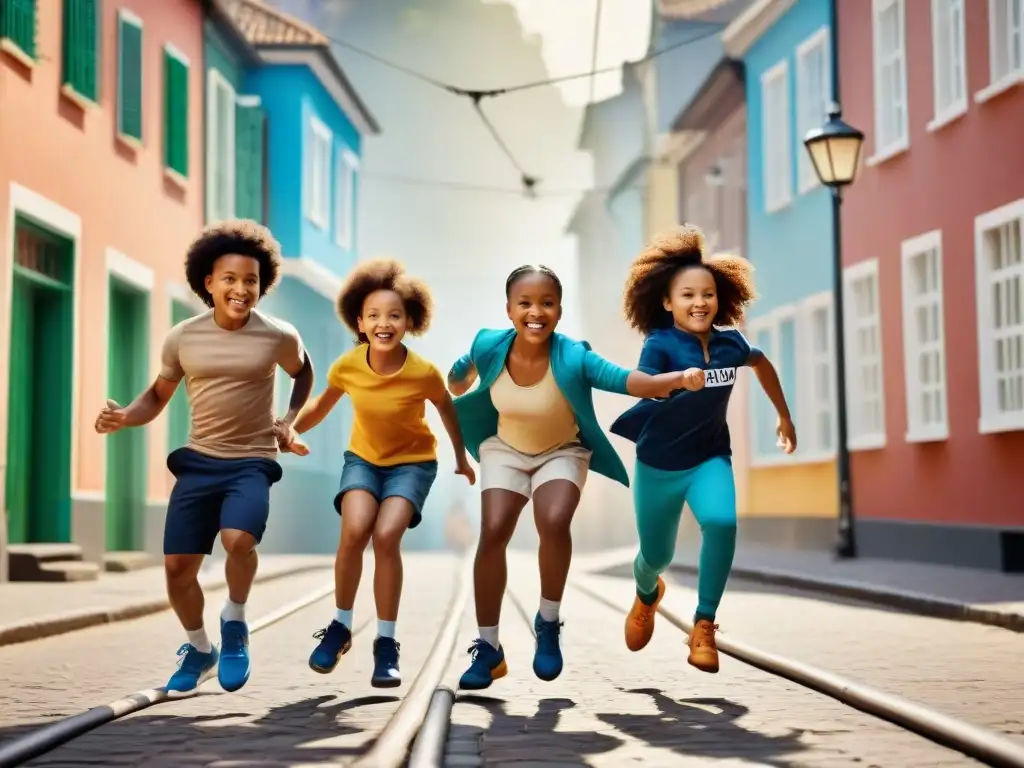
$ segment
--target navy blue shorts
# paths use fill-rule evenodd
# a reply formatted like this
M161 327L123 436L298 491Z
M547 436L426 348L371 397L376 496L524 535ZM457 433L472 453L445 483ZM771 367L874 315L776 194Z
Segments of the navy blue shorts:
M164 550L165 555L210 555L220 529L242 530L252 535L258 543L264 534L269 515L270 487L282 478L282 468L277 461L265 458L226 459L211 457L187 448L179 448L168 455L167 466L176 479L169 501L165 523Z
M339 490L334 500L334 507L340 516L343 495L350 490L363 490L372 494L379 504L389 497L399 497L407 500L413 505L413 515L409 528L416 528L422 520L422 508L436 476L438 466L436 461L419 462L380 467L364 460L350 451L346 451Z

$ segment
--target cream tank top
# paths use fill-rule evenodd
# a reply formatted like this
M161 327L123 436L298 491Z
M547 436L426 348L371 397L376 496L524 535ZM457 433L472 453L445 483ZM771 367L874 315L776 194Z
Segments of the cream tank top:
M490 391L492 402L498 413L498 437L509 446L526 455L538 455L562 446L578 442L578 426L573 412L567 400L559 389L549 366L543 378L533 386L521 387L513 381L506 366L492 385Z

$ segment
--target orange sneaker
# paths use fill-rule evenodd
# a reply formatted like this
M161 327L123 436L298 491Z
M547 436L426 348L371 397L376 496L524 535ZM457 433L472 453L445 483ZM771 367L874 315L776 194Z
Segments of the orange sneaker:
M715 640L715 634L719 626L706 619L697 620L689 637L689 650L688 663L701 671L716 674L719 670L719 661L718 652Z
M633 605L625 620L625 641L628 649L632 651L638 651L642 649L649 643L654 631L654 622L658 606L664 595L666 587L664 582L660 576L657 581L657 596L653 604L647 605L636 595Z

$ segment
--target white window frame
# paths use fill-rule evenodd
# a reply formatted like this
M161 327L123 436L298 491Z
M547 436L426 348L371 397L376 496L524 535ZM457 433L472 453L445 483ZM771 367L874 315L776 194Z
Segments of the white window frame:
M927 131L932 132L966 113L968 108L966 67L967 68L964 0L931 0L932 47L933 59L933 99L934 109L933 118L927 125ZM944 104L943 98L943 80L947 81L950 91ZM954 29L954 20L958 18L959 27Z
M232 85L218 69L210 67L207 72L206 115L206 145L205 196L207 222L213 222L233 218L235 214L236 198L236 158L235 135L235 113L234 106L237 101L237 95ZM217 117L217 98L218 90L222 90L229 94L232 107L228 112L228 125L226 129L228 152L219 151L217 143L217 135L219 127ZM219 163L223 163L226 189L227 210L218 210L217 173Z
M335 241L338 246L349 250L353 249L356 209L356 182L360 164L357 156L346 147L342 146L338 149L336 160L335 181Z
M844 305L844 338L846 354L846 382L848 428L847 447L850 451L880 449L886 446L886 430L884 342L881 305L881 291L879 273L879 259L872 258L844 268L843 273ZM876 327L879 375L879 390L878 394L880 425L877 432L857 431L864 421L860 415L861 404L857 397L863 391L857 379L862 362L857 357L856 334L859 328L855 302L854 285L861 280L872 276L875 281L875 303L876 314L873 322Z
M905 437L907 442L924 442L945 440L949 436L948 413L948 368L944 330L944 296L942 230L934 230L901 242L902 321L903 325L904 377L907 411L907 429ZM928 353L938 353L940 383L937 389L942 401L939 421L925 423L921 405L925 387L920 376L920 355ZM922 295L914 291L914 267L916 259L935 253L937 271L935 292ZM925 345L919 338L916 313L919 308L937 306L938 324L937 339Z
M788 61L783 60L761 74L761 96L762 168L765 213L772 213L787 207L792 202L792 154L793 144L791 127L789 69ZM782 92L779 98L769 97L766 93L780 81L782 85ZM769 124L772 117L778 117L778 125Z
M1010 18L1013 0L989 0L988 6L990 69L990 84L975 94L975 102L982 103L1024 80L1024 3L1020 7L1019 15L1014 19ZM1016 47L1022 60L1012 61L1012 53Z
M995 308L992 298L993 281L985 235L989 231L1020 220L1024 239L1024 197L1001 207L980 215L975 220L975 253L977 300L978 356L980 407L979 432L983 434L1024 430L1024 410L1008 413L999 411L996 355ZM1024 284L1024 260L1008 270L1010 277L1019 277Z
M307 219L322 230L329 230L330 224L332 199L333 135L329 127L314 114L308 113L304 158L304 168L305 210Z
M807 297L798 304L798 360L797 391L794 396L800 400L797 412L798 423L799 449L803 462L823 461L833 459L836 453L837 437L836 398L835 329L832 291L823 291ZM827 348L823 354L814 350L814 315L821 311L825 311L825 328ZM828 371L829 389L824 398L819 397L816 387L817 366L825 365ZM827 443L819 438L817 419L824 414L829 417L831 441Z
M757 337L766 330L770 336L770 349L762 350L779 371L781 381L787 372L781 369L780 341L781 337L780 329L783 323L792 321L794 328L794 351L797 369L793 377L799 387L802 359L801 324L802 318L800 304L789 304L775 309L750 321L744 334L753 346L758 346ZM749 422L749 458L751 468L801 464L820 460L822 456L816 456L804 451L801 445L794 454L784 454L780 448L772 448L766 453L760 452L759 437L762 427L757 421L758 411L755 400L762 397L769 406L765 413L771 424L770 430L774 431L777 414L759 384L752 384L750 388ZM801 396L799 392L784 391L789 404L795 404ZM796 423L798 439L802 431L801 425ZM796 419L800 419L799 408Z
M870 164L879 163L909 148L908 83L907 73L905 0L872 0L872 53L874 77L875 143L874 154ZM898 121L894 118L896 134L886 136L886 110L896 110L898 102L887 104L882 103L882 85L883 77L888 74L887 66L893 65L898 62L900 69L898 85L902 95L902 116ZM881 14L893 6L897 7L901 36L898 49L891 53L888 61L881 61L881 31L879 21Z
M806 151L799 151L799 147L808 131L823 126L828 116L828 108L832 99L830 33L829 26L823 26L799 44L796 50L796 61L797 139L798 149L797 175L798 193L804 194L820 186L820 182L809 155ZM810 56L819 50L821 54L821 60L824 66L821 79L821 93L809 93L808 67Z

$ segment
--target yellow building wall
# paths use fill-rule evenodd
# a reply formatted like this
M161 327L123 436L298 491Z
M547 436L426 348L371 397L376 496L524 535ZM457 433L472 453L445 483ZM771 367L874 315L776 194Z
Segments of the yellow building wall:
M750 468L747 477L748 506L739 513L754 516L835 518L838 513L837 477L834 461L796 465Z
M655 160L648 169L645 214L645 240L649 241L654 236L671 230L678 226L678 170L674 164Z

